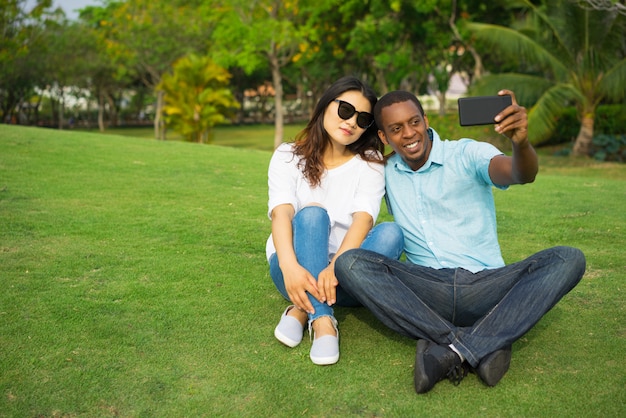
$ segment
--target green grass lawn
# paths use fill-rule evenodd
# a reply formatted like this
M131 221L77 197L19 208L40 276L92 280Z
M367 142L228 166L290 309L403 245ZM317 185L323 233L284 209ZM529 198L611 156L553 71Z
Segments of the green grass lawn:
M68 132L0 125L0 417L150 417L277 416L281 417L562 416L618 417L626 415L626 297L626 210L626 166L544 156L536 183L496 192L500 240L506 262L514 262L553 244L581 247L588 259L587 272L581 283L514 346L510 371L496 388L486 388L471 374L457 387L443 381L426 395L415 395L412 384L415 342L390 332L364 309L336 308L341 334L341 359L335 366L319 367L309 362L309 338L292 350L274 340L273 330L286 303L278 294L269 277L263 246L271 228L266 215L267 187L266 175L273 135L260 127L229 128L230 138L238 138L240 148L154 140L81 132Z
M213 133L212 145L221 145L238 148L254 149L266 151L272 151L274 148L274 125L266 124L260 124L258 125L246 125L238 126L222 125L214 128ZM88 133L125 136L139 138L153 139L155 137L153 127L149 126L133 127L111 128L102 133L95 129L87 130ZM286 141L293 140L297 132L306 126L303 124L293 124L284 126L284 137ZM178 141L183 140L181 136L175 132L168 132L166 136L168 140Z

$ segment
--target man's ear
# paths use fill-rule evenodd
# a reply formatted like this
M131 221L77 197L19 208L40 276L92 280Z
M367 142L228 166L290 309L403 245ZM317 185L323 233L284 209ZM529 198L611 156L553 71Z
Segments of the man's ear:
M384 143L382 144L389 145L388 140L387 142L386 137L383 131L382 130L378 130L378 135L379 139Z

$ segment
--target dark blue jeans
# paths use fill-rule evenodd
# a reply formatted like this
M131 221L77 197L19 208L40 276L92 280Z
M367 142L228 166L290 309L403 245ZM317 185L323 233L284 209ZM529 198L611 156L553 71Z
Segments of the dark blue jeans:
M485 270L475 273L462 269L436 269L390 259L376 253L360 249L350 250L339 257L335 265L335 273L343 288L358 300L389 328L412 339L426 339L442 345L453 344L473 367L477 367L481 359L492 352L513 343L533 326L566 294L579 282L585 271L585 257L579 249L568 247L554 247L540 252L522 261L500 268Z

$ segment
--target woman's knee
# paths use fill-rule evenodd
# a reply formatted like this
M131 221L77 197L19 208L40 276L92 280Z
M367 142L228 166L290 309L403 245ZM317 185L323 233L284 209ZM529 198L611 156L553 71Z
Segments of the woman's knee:
M376 226L375 228L380 229L381 240L386 243L395 246L403 246L404 242L404 236L401 228L394 222L385 222Z
M370 250L394 259L399 259L404 247L404 236L401 228L394 222L385 222L375 226L361 247L364 249Z
M303 221L309 224L317 224L321 222L329 223L330 219L326 209L322 207L313 205L314 206L307 206L298 211L294 217L294 221L295 220Z

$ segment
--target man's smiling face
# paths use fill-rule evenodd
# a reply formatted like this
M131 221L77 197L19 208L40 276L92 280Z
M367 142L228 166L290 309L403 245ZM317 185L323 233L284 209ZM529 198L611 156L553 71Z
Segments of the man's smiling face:
M381 112L381 117L382 123L378 134L382 142L389 145L407 164L413 171L417 170L425 164L429 156L432 144L427 131L429 126L427 117L423 115L415 103L411 101L406 101L392 104L383 108Z

